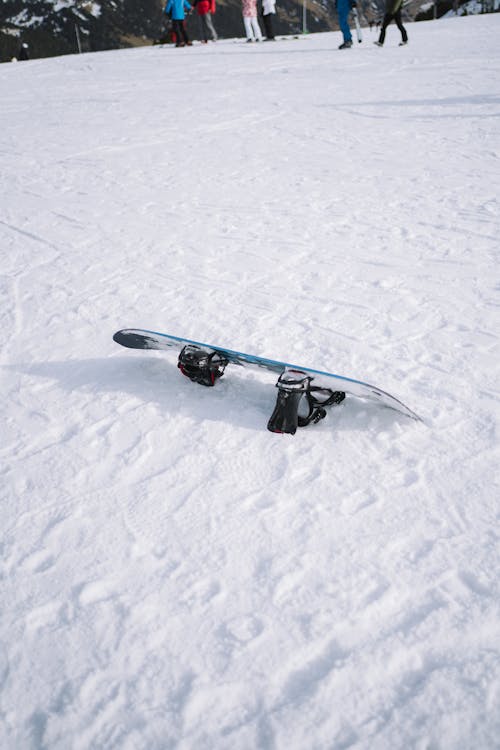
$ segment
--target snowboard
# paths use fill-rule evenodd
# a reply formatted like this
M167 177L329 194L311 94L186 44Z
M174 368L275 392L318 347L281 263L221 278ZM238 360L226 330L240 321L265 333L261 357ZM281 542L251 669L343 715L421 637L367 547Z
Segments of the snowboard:
M362 42L362 33L359 19L359 15L356 7L353 7L351 11L354 20L356 31L358 44Z
M335 392L342 392L363 399L367 399L395 410L416 421L423 421L417 414L395 397L379 388L362 381L328 372L300 366L285 362L239 352L229 349L167 334L141 329L124 329L116 332L113 337L115 342L125 347L146 350L175 350L181 354L184 350L197 351L211 357L215 357L226 364L266 371L280 375L297 373L304 376L314 391L325 389ZM188 374L183 368L179 361L179 366L183 374ZM205 385L213 385L215 381L202 383Z

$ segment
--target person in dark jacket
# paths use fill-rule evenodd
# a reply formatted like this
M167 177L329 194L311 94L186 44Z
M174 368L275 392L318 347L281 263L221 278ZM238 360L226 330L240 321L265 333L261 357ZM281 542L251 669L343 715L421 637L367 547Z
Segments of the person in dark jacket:
M209 33L214 43L218 38L213 23L212 16L215 12L215 0L194 0L194 2L200 22L202 38L202 43L208 43L208 37Z
M403 0L388 0L378 41L373 43L382 48L385 40L386 29L393 19L402 35L402 40L399 46L403 46L407 44L408 40L408 36L405 28L403 25L401 16Z
M262 15L265 29L266 41L274 41L275 39L274 31L273 26L273 16L276 12L276 0L263 0L262 5Z
M191 11L192 7L188 1L189 0L168 0L168 1L165 7L165 14L172 19L173 31L176 36L176 47L182 47L186 45L191 46L192 44L186 31L184 22L185 18L185 12Z
M29 47L27 43L22 43L18 54L18 60L22 61L23 60L28 60L29 58Z

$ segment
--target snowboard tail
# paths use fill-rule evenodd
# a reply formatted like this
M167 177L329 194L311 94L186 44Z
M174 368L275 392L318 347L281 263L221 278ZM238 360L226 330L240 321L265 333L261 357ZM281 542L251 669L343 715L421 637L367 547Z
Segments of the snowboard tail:
M146 350L177 350L180 354L178 365L180 370L194 381L206 385L214 385L228 364L259 369L279 374L277 404L267 428L274 432L287 432L293 435L297 426L305 426L298 414L300 396L304 395L309 407L309 419L305 423L319 421L326 414L324 406L342 402L346 393L364 399L372 400L397 411L417 421L422 421L417 414L392 395L374 386L359 380L276 360L269 359L166 334L140 329L124 329L114 333L113 340L124 347ZM291 384L294 378L304 384L300 387ZM295 377L290 373L298 373ZM320 391L327 392L324 396Z

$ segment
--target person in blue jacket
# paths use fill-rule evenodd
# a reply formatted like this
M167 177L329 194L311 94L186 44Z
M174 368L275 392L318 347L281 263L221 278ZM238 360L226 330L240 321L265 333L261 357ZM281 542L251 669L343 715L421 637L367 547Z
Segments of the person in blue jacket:
M165 9L165 14L172 19L173 32L176 34L176 47L182 47L186 45L191 46L192 42L190 41L184 25L185 15L185 11L190 12L192 8L188 0L168 0Z
M352 37L349 26L348 20L348 16L354 3L350 0L336 0L336 5L340 29L343 35L343 42L339 47L339 49L346 49L352 47Z

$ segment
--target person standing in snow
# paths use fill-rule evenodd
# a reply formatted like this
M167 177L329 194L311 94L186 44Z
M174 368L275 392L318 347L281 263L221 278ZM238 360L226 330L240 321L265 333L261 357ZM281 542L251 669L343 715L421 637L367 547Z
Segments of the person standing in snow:
M262 33L257 18L257 0L242 0L242 10L243 18L247 40L247 42L262 41Z
M217 34L213 25L212 16L215 12L215 0L194 0L194 5L196 8L200 23L203 43L208 43L208 34L210 34L213 42L217 41Z
M352 47L352 37L349 26L348 17L352 7L356 5L356 3L349 0L336 0L336 7L340 29L343 35L343 43L339 45L339 49L346 49Z
M27 43L22 43L18 54L18 58L17 59L21 61L30 59L29 58L29 47Z
M276 12L275 8L276 4L276 0L263 0L262 15L265 29L266 41L274 41L275 39L272 20L273 16Z
M188 0L168 0L164 11L166 15L172 19L173 31L176 36L176 47L182 47L186 45L191 46L192 42L190 41L184 25L185 15L186 11L190 12L192 8Z
M400 31L402 36L402 40L399 46L403 46L407 44L408 40L408 36L405 28L403 25L401 16L403 0L388 0L378 42L374 42L377 46L382 47L384 43L387 26L394 20Z

